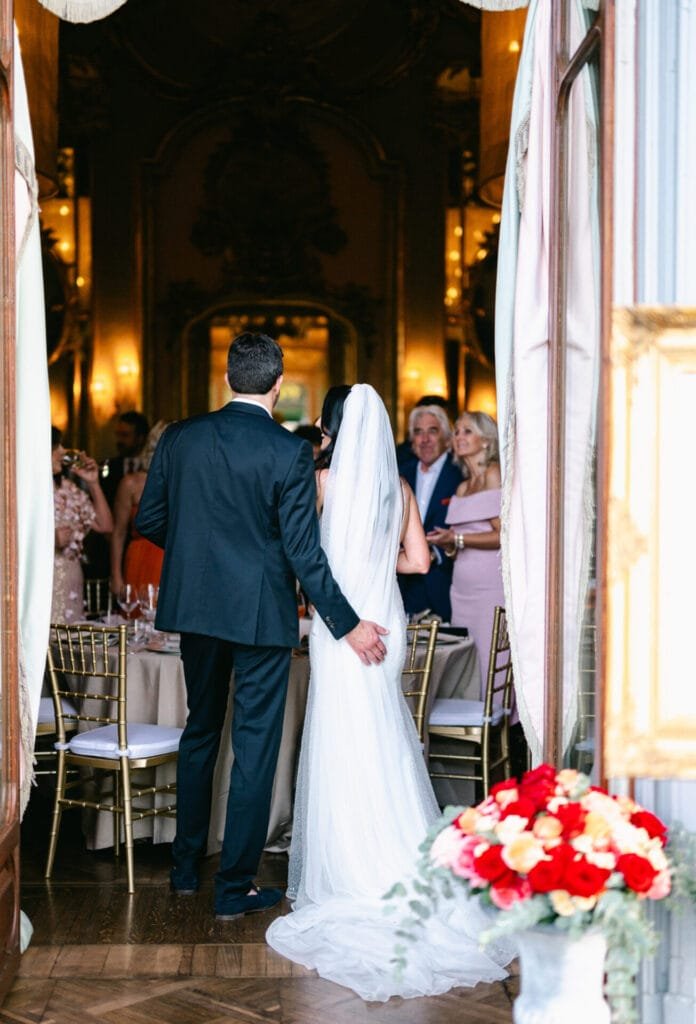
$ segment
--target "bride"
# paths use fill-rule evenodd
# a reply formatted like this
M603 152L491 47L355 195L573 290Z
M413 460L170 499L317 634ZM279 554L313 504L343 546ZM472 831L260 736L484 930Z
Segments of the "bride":
M401 673L405 655L405 617L395 571L425 571L430 557L412 492L400 482L390 425L384 405L371 385L332 388L325 399L321 420L330 465L318 475L322 544L343 593L364 618L373 619L388 627L387 655L380 665L364 666L343 641L335 641L318 616L314 618L310 642L310 691L300 760L287 894L293 901L293 912L272 922L265 937L275 951L370 1000L440 994L453 987L503 979L510 956L499 949L487 955L478 949L477 936L484 924L477 903L465 899L446 901L426 924L421 940L409 950L407 967L397 979L393 964L396 924L385 914L382 896L396 881L408 879L414 871L419 843L439 813L413 722L401 690Z

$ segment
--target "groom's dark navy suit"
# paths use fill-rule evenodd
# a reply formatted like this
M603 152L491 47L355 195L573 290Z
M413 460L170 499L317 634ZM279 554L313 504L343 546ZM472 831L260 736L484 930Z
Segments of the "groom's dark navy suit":
M337 587L320 544L311 446L276 424L262 406L234 400L219 411L169 426L156 449L136 518L136 529L165 550L156 623L159 630L180 632L189 710L180 748L177 777L177 834L173 850L172 884L181 889L197 887L197 861L206 849L213 775L228 696L231 670L235 670L233 737L234 757L220 869L216 877L216 910L225 912L225 900L246 893L257 869L267 831L271 794L281 734L291 647L298 642L295 577L334 636L340 639L360 621Z

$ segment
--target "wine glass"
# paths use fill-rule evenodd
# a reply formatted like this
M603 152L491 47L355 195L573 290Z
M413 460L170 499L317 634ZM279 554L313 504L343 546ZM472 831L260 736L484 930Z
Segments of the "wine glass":
M117 602L123 613L125 618L129 620L134 617L134 613L139 607L139 601L136 589L132 584L124 584L119 590L117 594Z
M146 627L144 631L146 636L150 637L153 631L153 625L156 614L159 590L159 586L153 583L145 583L138 587L137 595L139 603L141 617L146 622Z

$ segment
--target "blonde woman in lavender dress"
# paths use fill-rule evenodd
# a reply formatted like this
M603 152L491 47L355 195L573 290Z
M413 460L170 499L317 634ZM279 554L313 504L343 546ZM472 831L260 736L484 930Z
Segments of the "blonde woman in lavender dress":
M454 435L453 454L465 478L450 501L446 521L447 527L428 534L428 540L442 548L454 561L451 591L452 624L467 627L477 647L483 676L488 663L495 605L504 606L500 545L501 480L498 459L498 439L496 422L484 412L466 412L456 421Z

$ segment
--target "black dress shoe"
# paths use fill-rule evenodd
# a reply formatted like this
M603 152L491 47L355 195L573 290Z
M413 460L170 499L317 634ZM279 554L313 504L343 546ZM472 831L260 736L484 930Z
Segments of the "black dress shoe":
M265 911L276 905L283 897L282 891L275 889L262 889L255 887L253 891L242 896L230 898L215 907L216 920L223 922L232 921L247 914Z

